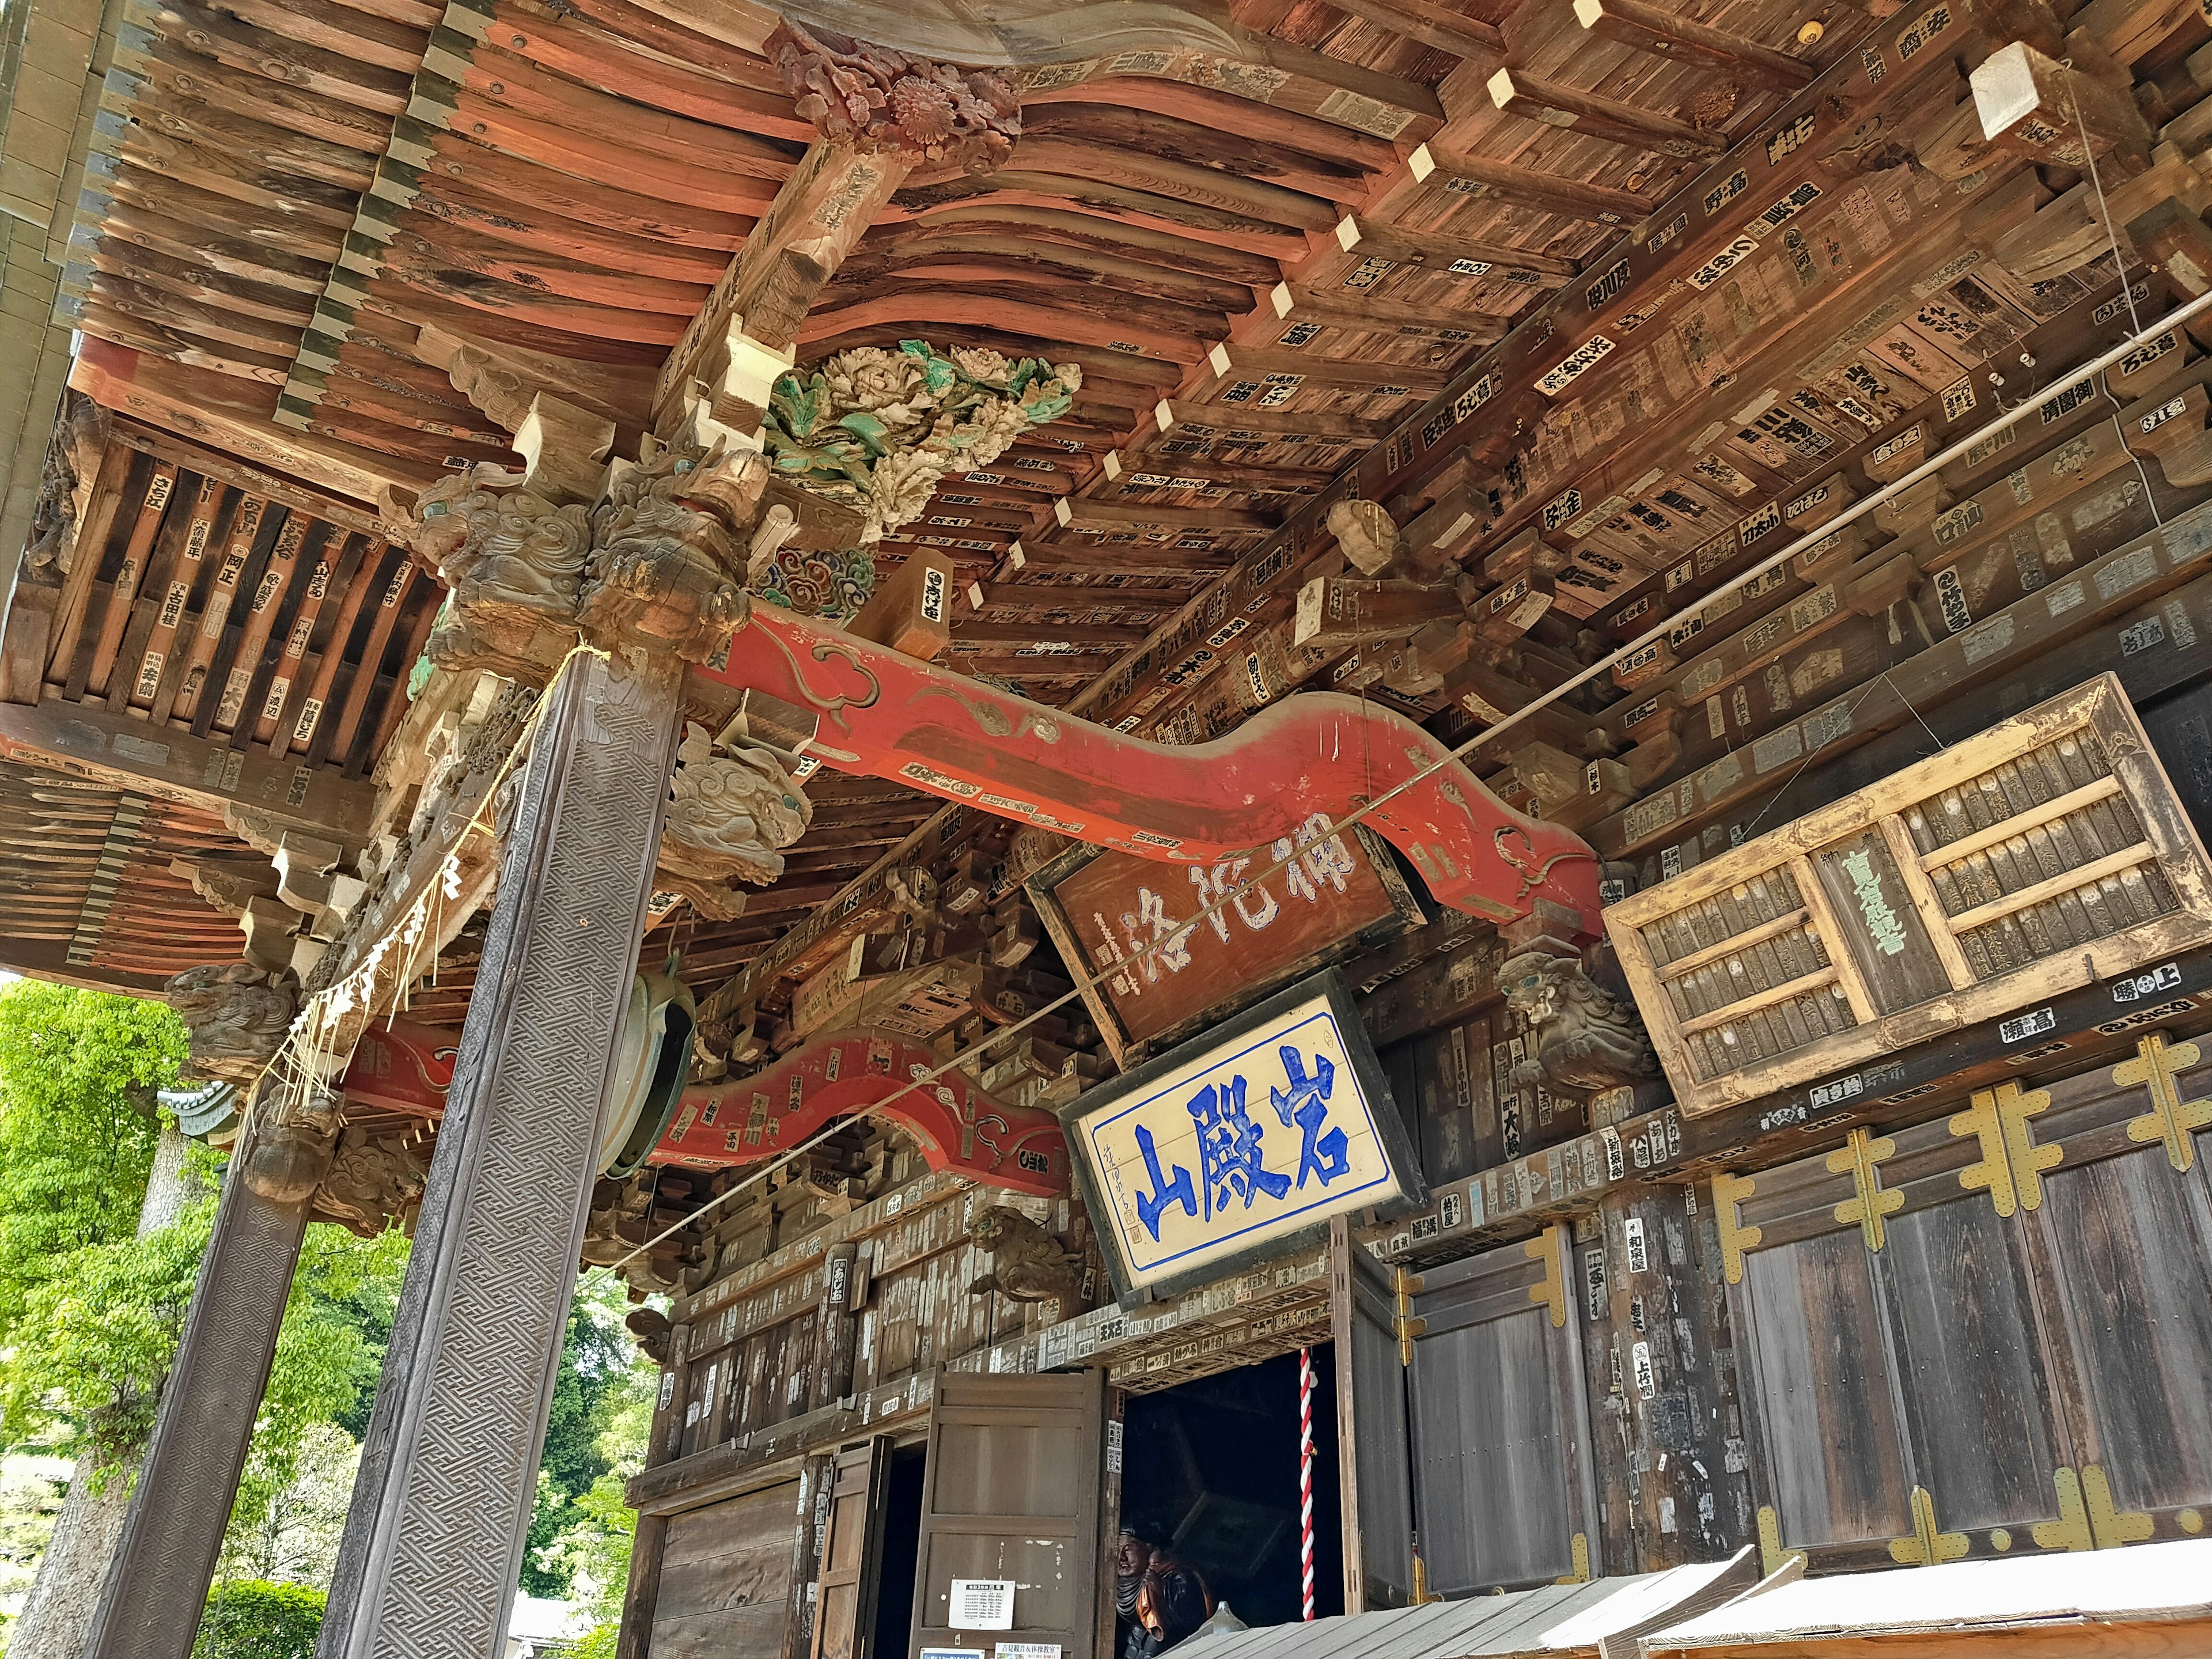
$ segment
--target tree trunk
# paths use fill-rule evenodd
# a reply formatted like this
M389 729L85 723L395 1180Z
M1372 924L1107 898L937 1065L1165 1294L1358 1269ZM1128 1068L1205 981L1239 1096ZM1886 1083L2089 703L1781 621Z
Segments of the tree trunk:
M61 1513L39 1565L37 1577L8 1644L9 1659L80 1659L122 1530L143 1450L111 1465L100 1491L93 1492L99 1465L89 1448L78 1455ZM187 1161L188 1142L172 1122L164 1121L142 1207L137 1234L141 1239L172 1224L204 1188Z

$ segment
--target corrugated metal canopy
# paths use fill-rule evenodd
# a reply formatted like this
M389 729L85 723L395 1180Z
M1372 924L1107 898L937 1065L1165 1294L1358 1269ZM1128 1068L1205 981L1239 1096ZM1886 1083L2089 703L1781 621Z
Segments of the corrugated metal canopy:
M1607 1637L1641 1632L1693 1615L1741 1594L1758 1578L1756 1553L1747 1549L1728 1562L1688 1566L1648 1575L1612 1577L1291 1625L1262 1627L1187 1644L1175 1651L1194 1659L1497 1659L1513 1655L1595 1654Z

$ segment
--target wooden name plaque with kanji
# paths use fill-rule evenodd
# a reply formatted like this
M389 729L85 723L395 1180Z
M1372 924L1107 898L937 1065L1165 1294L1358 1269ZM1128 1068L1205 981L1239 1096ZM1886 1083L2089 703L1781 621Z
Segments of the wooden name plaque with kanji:
M1604 921L1684 1112L1698 1115L1758 1098L1993 1018L2026 1060L2054 1028L2051 1000L2093 981L2118 980L2212 940L2212 865L2116 677L2108 673L1608 908Z
M1085 997L1118 1064L1164 1048L1262 993L1422 923L1423 914L1382 843L1359 827L1333 835L1317 820L1304 831L1291 861L1200 921L1201 912L1295 849L1283 842L1267 855L1211 866L1179 866L1111 850L1075 848L1032 878L1029 889L1064 958L1089 975L1105 975Z

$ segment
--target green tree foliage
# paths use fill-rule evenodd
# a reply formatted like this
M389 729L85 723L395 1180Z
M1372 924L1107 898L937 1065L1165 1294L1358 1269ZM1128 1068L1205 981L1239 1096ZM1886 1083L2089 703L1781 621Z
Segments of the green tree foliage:
M250 1580L231 1580L211 1589L191 1651L191 1659L311 1659L325 1613L325 1593L306 1586Z
M78 1250L132 1239L158 1134L155 1093L172 1080L186 1048L183 1025L161 1005L19 980L0 988L0 1348L9 1345L33 1291L60 1274Z
M523 1592L538 1596L602 1595L611 1574L617 1610L628 1564L628 1539L633 1518L621 1503L622 1483L641 1466L655 1371L641 1360L622 1321L629 1310L619 1283L596 1279L580 1287L571 1310L520 1580Z

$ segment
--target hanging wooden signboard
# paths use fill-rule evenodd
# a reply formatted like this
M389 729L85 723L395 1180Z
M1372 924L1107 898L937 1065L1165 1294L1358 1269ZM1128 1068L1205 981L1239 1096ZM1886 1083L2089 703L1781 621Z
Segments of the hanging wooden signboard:
M1115 1060L1124 1066L1200 1029L1254 996L1424 923L1423 913L1382 843L1360 827L1332 836L1318 817L1297 838L1278 842L1268 855L1182 868L1113 850L1079 848L1046 867L1028 884L1034 901L1064 958L1100 983L1085 988L1086 1002ZM1285 865L1231 898L1239 885L1280 860Z
M2107 673L1607 909L1604 921L1683 1111L1696 1115L1767 1096L1996 1018L2024 1055L2056 1030L2052 999L2094 981L2115 981L2212 940L2212 866L2117 677Z
M1293 1248L1333 1216L1378 1206L1389 1214L1427 1198L1418 1160L1342 975L1331 972L1309 979L1109 1084L1089 1091L1062 1116L1078 1177L1119 1294L1146 1289L1164 1293L1216 1278L1246 1262Z

